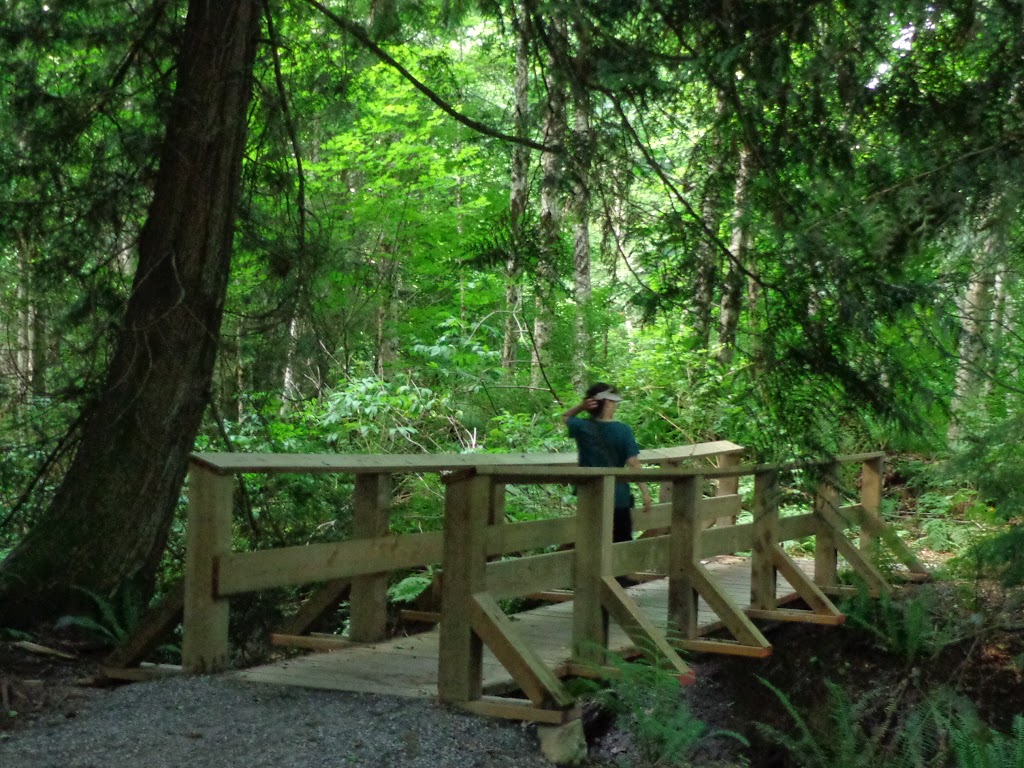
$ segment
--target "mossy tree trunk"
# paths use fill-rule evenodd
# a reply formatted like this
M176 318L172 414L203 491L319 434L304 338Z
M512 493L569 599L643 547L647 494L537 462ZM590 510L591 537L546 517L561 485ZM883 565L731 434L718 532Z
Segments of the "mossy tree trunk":
M167 126L153 201L140 238L138 267L104 387L84 413L79 449L43 518L0 566L0 612L6 624L23 624L73 610L82 597L73 587L84 587L107 595L129 581L150 589L163 551L185 473L188 457L206 405L217 349L228 276L259 24L259 5L253 0L191 0L179 60L177 86Z

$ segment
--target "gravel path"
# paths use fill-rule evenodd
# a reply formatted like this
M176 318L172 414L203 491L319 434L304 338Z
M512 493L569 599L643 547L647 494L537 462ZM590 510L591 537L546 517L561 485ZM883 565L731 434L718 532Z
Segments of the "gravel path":
M551 768L541 755L533 729L517 723L479 718L444 709L429 701L249 684L213 677L171 679L121 687L91 703L72 719L52 715L0 742L0 768L263 768L434 768L440 767Z

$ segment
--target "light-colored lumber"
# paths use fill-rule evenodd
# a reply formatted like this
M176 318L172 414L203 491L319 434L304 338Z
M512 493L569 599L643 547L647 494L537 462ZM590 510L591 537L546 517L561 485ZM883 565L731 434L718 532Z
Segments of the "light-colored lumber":
M869 588L887 594L892 593L892 588L884 576L871 561L865 558L859 549L853 546L843 533L844 521L834 509L825 506L818 513L839 553L844 557L854 572L864 580Z
M762 646L751 646L734 641L701 639L673 639L669 642L675 647L683 651L706 653L753 658L765 658L772 655L773 649L772 645Z
M739 476L724 476L718 478L716 482L717 486L716 497L736 496L739 488ZM718 455L717 460L718 468L724 470L732 469L739 465L741 457L738 453L722 453ZM727 520L719 519L718 525L735 525L740 511L739 498L737 497L735 510L723 516L728 518Z
M471 608L474 595L486 587L486 536L488 511L491 501L491 479L475 475L447 485L445 497L444 558L445 575L442 584L442 618L440 629L438 675L438 694L442 701L456 703L477 700L482 694L482 641L473 630Z
M470 616L473 629L527 695L534 705L538 707L552 705L562 710L573 704L574 700L558 679L533 650L518 634L513 624L490 595L485 592L474 595L470 603Z
M321 585L303 602L296 614L284 622L277 631L285 635L301 635L305 633L328 612L336 608L351 586L351 579L337 579Z
M191 461L220 474L255 473L294 473L393 474L450 471L473 466L574 465L579 461L576 453L440 454L334 454L229 453L201 452L192 454ZM655 463L665 459L694 459L726 453L743 451L742 447L727 441L719 441L686 446L642 450L638 458L643 462Z
M884 457L874 457L863 461L861 472L860 502L863 509L865 518L871 519L876 524L863 526L860 532L859 541L860 548L866 559L873 562L877 560L876 541L876 534L882 525L881 512L882 486L884 473Z
M535 592L525 595L527 599L557 603L567 602L572 601L573 597L572 591L567 589L557 589L555 590L550 590Z
M838 552L834 538L834 529L823 522L822 512L827 509L836 510L839 505L839 471L837 463L824 467L814 501L814 512L818 521L816 528L814 581L821 587L833 587L837 585L837 562Z
M203 674L221 671L226 668L229 656L228 622L229 618L229 601L216 594L215 576L218 560L230 553L232 524L232 505L234 478L229 475L219 475L193 462L189 474L189 501L186 534L186 550L184 570L182 665L186 674Z
M744 611L749 618L759 620L812 624L816 625L839 626L845 622L845 617L842 613L832 614L822 614L804 610L783 609L761 610L750 608Z
M688 639L696 637L698 629L698 591L692 578L693 566L698 560L699 543L702 528L701 495L702 478L696 477L678 481L672 485L672 516L669 546L668 576L669 582L668 605L668 616L669 626L682 637Z
M774 550L774 561L776 569L806 603L813 614L825 617L840 624L845 618L841 611L834 605L820 589L799 567L777 543Z
M858 505L850 510L850 514L862 528L861 537L865 529L869 530L875 537L885 543L897 560L910 570L910 574L898 574L910 581L926 581L932 577L928 569L899 537L895 529L880 518L866 513Z
M691 578L695 587L716 616L720 618L725 628L731 633L738 643L759 648L767 648L771 645L757 627L752 623L725 589L704 565L695 562L691 566Z
M634 601L614 579L606 576L600 580L601 600L606 609L630 638L651 660L656 666L669 670L679 677L681 681L685 678L692 680L693 672L669 643L663 632L655 626Z
M425 623L438 623L441 619L441 613L436 611L423 611L411 609L403 609L398 613L401 620Z
M106 665L101 666L101 674L108 679L129 682L145 682L183 675L182 667L177 665L143 663L139 666L126 668Z
M292 635L281 633L271 633L270 638L270 643L275 646L290 647L324 652L348 649L362 644L340 636L327 637L322 635Z
M779 537L778 523L779 515L779 477L777 471L761 472L755 476L754 491L751 560L751 606L760 609L772 609L776 607L776 575L774 555Z
M296 546L254 552L225 554L219 558L218 595L227 596L266 589L347 578L360 575L420 567L442 561L442 532L428 532Z
M487 532L488 540L488 554L493 555L508 554L570 543L574 542L576 526L574 517L565 517L513 523L507 522L500 526L490 526Z
M172 585L161 599L145 613L134 631L104 659L103 665L113 668L125 668L135 666L151 653L181 620L183 614L184 598L184 579L179 579Z
M662 570L666 567L668 560L669 535L661 535L650 538L641 538L626 542L619 542L612 545L611 550L611 575L619 575L648 571Z
M521 558L490 562L486 568L487 589L498 598L520 596L551 588L559 588L570 586L573 582L574 563L577 556L576 549Z
M350 597L350 619L349 634L352 640L358 642L372 642L384 638L387 628L387 604L388 574L386 570L353 576ZM388 474L361 474L356 476L353 503L353 538L362 540L388 537L390 529L391 483Z
M612 575L612 558L611 554L614 489L614 479L604 475L580 484L577 489L577 540L575 553L572 649L572 660L579 662L603 663L608 641L608 617L601 599L600 584L603 577Z
M483 696L479 699L458 704L459 707L471 713L484 716L554 725L561 725L581 717L582 711L579 705L572 706L565 709L546 709L533 706L528 701L494 696Z

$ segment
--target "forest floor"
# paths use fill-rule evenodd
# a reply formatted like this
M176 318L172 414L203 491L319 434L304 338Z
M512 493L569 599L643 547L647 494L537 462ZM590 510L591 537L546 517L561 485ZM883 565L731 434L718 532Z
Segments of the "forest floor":
M842 714L830 700L829 682L842 689L868 719L897 721L937 689L954 690L973 702L988 725L1008 732L1013 715L1024 713L1024 595L987 584L946 582L910 588L915 597L926 595L931 615L942 617L943 625L929 637L899 637L908 630L890 621L879 634L859 629L854 621L839 629L795 624L778 625L768 631L775 653L763 661L700 654L692 659L699 683L680 690L693 715L713 729L739 732L751 743L748 748L729 738L706 739L691 756L688 765L749 765L753 768L772 768L796 765L782 748L764 737L757 722L794 734L794 722L777 695L762 680L775 687L823 735L840 726L831 719ZM103 728L138 729L134 742L154 744L164 762L149 761L148 765L262 765L251 757L242 761L230 733L216 737L228 752L222 761L196 762L195 749L211 717L223 719L226 711L239 731L244 731L246 702L238 703L239 685L180 680L112 687L95 686L103 651L63 632L33 635L34 642L65 656L12 642L0 643L0 764L38 768L54 765L105 768L132 764L144 755L134 752L122 762L116 750L102 760L75 762L77 734L86 730L94 745L81 754L96 755ZM392 712L397 723L419 718L442 724L429 730L449 733L472 732L475 752L462 752L457 765L538 766L533 732L523 725L490 722L473 726L473 718L417 703L417 709L403 709L406 705L361 704L359 695L291 689L286 693L251 694L250 699L265 706L321 710L348 696L343 716L358 734L381 730L381 712ZM649 765L652 754L637 737L637 727L624 716L617 721L601 716L588 719L592 766ZM396 760L394 744L404 745L411 737L403 730L386 749L349 750L333 765L413 765L408 756ZM253 725L255 737L268 740L261 754L271 754L284 735ZM415 736L424 764L445 764L440 755L429 756L430 737ZM168 734L177 729L189 737L169 743L146 730L155 728ZM25 762L39 741L46 740L39 762ZM275 711L286 723L309 718L309 712L292 715ZM151 699L158 716L154 722L143 713ZM172 721L191 712L199 719L193 723ZM202 746L207 757L216 740L211 735ZM263 709L251 715L262 722L272 715ZM174 758L175 743L183 752ZM350 721L364 717L362 726ZM58 747L67 738L65 753ZM7 763L5 753L17 759Z

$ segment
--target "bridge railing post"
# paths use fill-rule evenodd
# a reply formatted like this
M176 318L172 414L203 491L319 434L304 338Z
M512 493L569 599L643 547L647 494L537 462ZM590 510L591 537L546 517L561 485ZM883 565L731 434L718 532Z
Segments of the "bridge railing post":
M699 515L703 477L688 477L675 481L672 491L672 512L669 543L668 594L668 624L670 632L674 632L684 639L695 639L698 634L698 592L693 577L694 565L699 560L699 539L703 526Z
M216 561L220 556L230 553L232 541L232 510L234 479L232 475L219 473L193 462L189 471L189 498L186 533L186 550L184 572L182 667L185 674L205 674L221 671L227 667L229 655L229 599L217 596Z
M440 700L452 703L474 701L480 698L482 686L482 642L472 629L470 605L472 596L486 588L487 531L488 512L491 505L491 481L489 477L469 473L450 480L446 486L442 570L442 599L439 646L438 691Z
M379 573L353 577L351 585L349 638L356 642L374 642L384 638L387 630L387 601L388 573ZM388 535L390 531L391 482L389 474L356 474L354 497L353 538L375 538Z
M774 551L779 539L779 473L774 470L755 473L752 534L751 581L751 606L756 609L771 610L776 608L776 571Z
M815 538L814 580L818 586L832 588L837 586L838 550L830 528L819 522ZM820 515L823 509L837 510L839 506L839 464L833 463L825 466L822 471L814 501L814 510Z
M605 654L608 644L608 615L600 599L600 579L612 575L612 560L611 556L614 494L614 478L607 476L577 484L576 540L574 558L572 658L575 662L606 664Z
M865 460L862 465L861 476L860 503L866 516L881 524L881 505L884 461L884 457L879 456ZM870 526L861 526L859 537L861 551L868 560L874 560L876 555L876 538Z
M716 496L734 495L739 493L739 486L740 476L736 475L728 477L718 477L717 484ZM739 465L741 456L737 453L724 453L718 455L717 464L719 469L730 469ZM735 525L737 521L737 516L731 516L716 519L715 524L720 525L727 521L731 525Z

